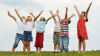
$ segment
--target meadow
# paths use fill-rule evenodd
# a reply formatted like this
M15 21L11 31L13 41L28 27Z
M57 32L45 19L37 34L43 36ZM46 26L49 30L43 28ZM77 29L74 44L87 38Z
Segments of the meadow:
M24 55L22 51L15 51L14 54L10 54L12 53L9 51L0 51L0 56L96 56L100 56L100 51L86 51L86 53L82 54L84 53L79 53L76 51L69 51L67 55L65 52L61 53L53 53L53 51L43 51L39 54L36 54L35 51L31 51L33 52L30 54L27 53L27 51L25 55Z

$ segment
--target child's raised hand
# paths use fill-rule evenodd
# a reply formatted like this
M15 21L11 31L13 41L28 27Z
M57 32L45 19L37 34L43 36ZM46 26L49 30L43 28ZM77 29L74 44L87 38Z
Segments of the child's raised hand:
M19 11L15 9L16 14L17 12Z
M57 13L59 13L59 10L57 10Z
M68 7L65 8L68 10Z
M72 13L72 16L74 16L76 15Z
M7 10L8 14L10 14L9 10L8 12Z
M75 8L78 8L76 7L78 6L74 5Z
M49 10L50 13L54 12L50 10Z
M31 15L33 15L31 11L30 14Z
M39 12L42 13L43 13L43 11Z
M89 4L91 5L93 1Z

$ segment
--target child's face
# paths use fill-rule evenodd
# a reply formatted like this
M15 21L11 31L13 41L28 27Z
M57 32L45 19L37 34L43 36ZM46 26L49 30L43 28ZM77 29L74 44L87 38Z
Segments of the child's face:
M42 17L41 16L40 21L44 21L44 18Z
M83 13L81 13L82 18L85 14Z
M25 19L25 16L22 16L22 19Z
M31 16L27 16L27 20L29 21L33 21L32 20Z

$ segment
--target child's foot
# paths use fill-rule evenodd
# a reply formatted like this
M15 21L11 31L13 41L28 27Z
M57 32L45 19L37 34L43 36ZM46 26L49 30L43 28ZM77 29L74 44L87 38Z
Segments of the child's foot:
M13 52L10 53L13 54Z
M85 51L81 52L84 53L85 53Z
M62 51L59 52L62 54Z
M78 53L81 53L79 50Z
M41 52L38 52L39 55Z
M37 51L36 54L38 53Z

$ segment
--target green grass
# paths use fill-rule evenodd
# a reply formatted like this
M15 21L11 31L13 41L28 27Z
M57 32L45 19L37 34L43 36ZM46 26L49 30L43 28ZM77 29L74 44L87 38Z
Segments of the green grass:
M22 51L15 51L14 54L10 54L12 53L8 51L9 52L5 51L0 51L0 56L96 56L100 56L100 51L86 51L86 53L82 54L81 52L79 55L77 51L69 51L67 55L64 51L61 55L61 53L53 53L53 51L43 51L39 54L36 54L35 51L32 51L32 54L28 54L27 51L25 55L24 55Z

